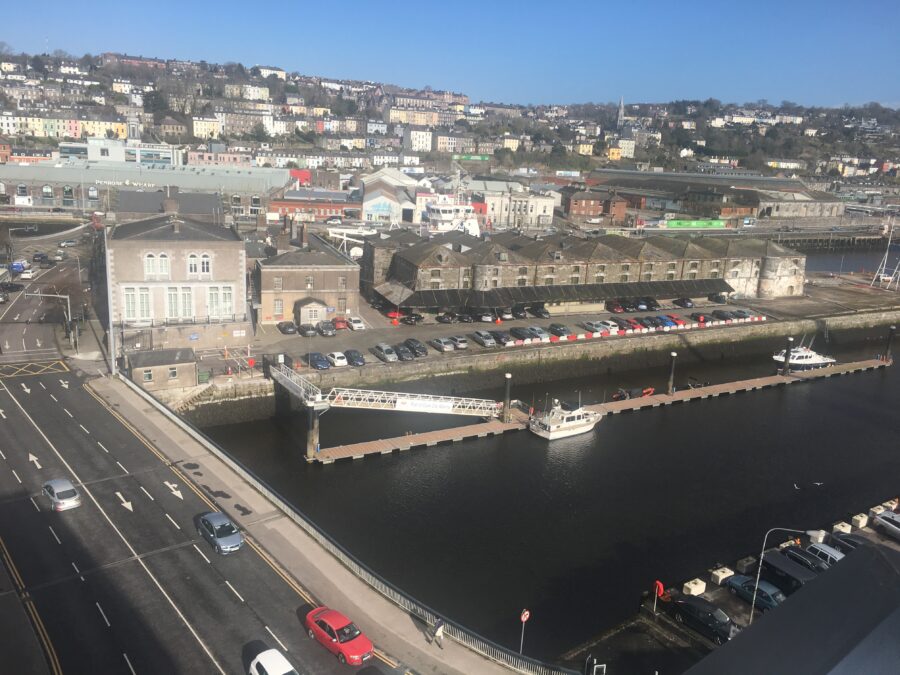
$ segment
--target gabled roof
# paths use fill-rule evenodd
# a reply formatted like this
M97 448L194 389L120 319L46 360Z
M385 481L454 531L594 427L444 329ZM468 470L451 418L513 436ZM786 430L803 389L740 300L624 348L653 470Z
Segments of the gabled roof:
M382 231L372 235L365 237L365 241L372 246L376 248L398 248L407 245L413 245L423 241L422 237L408 229L398 229L396 230Z
M465 253L466 257L470 260L471 264L478 265L505 264L529 264L530 260L524 256L512 251L496 242L484 241Z
M443 243L434 241L427 241L401 250L396 253L395 257L406 260L416 266L437 267L452 267L467 266L471 263L466 254L455 251Z
M161 215L154 217L117 225L112 232L112 239L117 241L130 240L169 241L227 241L242 242L241 238L230 228L218 225L196 221L186 217ZM179 229L176 233L176 224Z

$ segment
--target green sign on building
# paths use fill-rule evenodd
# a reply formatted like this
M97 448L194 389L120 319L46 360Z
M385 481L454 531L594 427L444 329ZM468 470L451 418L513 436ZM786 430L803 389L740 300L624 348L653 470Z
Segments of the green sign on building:
M464 155L457 154L453 154L452 157L453 160L466 161L490 161L490 155L480 155L462 154Z
M724 229L727 223L723 220L715 220L711 219L703 220L673 220L666 221L666 229Z

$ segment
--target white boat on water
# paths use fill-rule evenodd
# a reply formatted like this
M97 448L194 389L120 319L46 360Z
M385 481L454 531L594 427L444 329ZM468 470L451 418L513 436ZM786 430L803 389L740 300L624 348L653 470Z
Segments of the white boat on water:
M459 201L442 200L438 202L427 204L426 209L425 219L429 232L438 233L454 231L462 231L472 236L479 237L481 233L474 207L470 204Z
M826 367L835 364L837 360L832 357L816 353L809 347L800 346L791 349L789 367L793 370L806 370ZM773 355L773 360L777 363L783 366L785 359L785 350L781 350Z
M529 420L528 429L533 433L548 440L555 440L589 432L595 427L602 417L601 413L588 410L579 406L571 409L554 398L552 407L539 416L532 416Z

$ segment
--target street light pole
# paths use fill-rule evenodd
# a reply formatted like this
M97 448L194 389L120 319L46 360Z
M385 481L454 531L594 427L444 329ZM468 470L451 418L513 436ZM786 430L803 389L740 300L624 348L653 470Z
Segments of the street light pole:
M786 528L775 527L767 531L764 537L761 553L759 558L756 579L751 603L751 607L748 625L752 624L754 615L755 605L762 567L763 558L765 553L767 538L772 532L779 531L791 533L812 535L815 532L811 530L801 530Z
M677 352L673 351L670 354L671 358L671 362L669 378L668 383L668 395L671 396L674 394L674 381L675 365L677 354Z

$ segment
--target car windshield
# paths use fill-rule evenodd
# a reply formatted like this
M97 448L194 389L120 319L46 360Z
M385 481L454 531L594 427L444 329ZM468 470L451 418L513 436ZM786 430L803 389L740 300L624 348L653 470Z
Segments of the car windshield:
M71 499L77 496L77 492L73 489L64 490L56 493L57 498L61 500Z
M215 534L216 538L221 538L230 536L236 533L237 531L233 525L229 522L215 526Z
M723 610L716 608L712 613L712 615L718 623L726 623L730 621L728 616Z
M351 623L337 630L339 642L344 643L352 640L359 636L362 632L352 623Z

